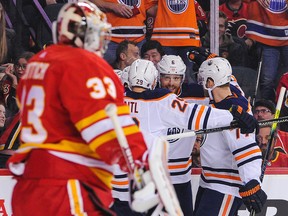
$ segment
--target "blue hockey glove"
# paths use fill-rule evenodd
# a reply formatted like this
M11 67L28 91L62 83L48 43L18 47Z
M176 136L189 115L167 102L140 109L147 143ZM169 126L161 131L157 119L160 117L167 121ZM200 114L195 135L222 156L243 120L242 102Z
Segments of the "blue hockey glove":
M254 179L253 179L246 184L246 185L241 187L239 191L239 193L242 198L243 202L247 208L250 213L253 210L257 213L261 212L261 210L267 199L267 197L266 193L262 190L260 185L258 181Z
M256 128L256 132L257 131L259 126L257 121L253 116L248 113L244 111L242 107L238 105L232 105L232 106L229 111L230 111L237 123L241 130L240 130L242 134L253 133ZM235 123L234 121L233 124Z

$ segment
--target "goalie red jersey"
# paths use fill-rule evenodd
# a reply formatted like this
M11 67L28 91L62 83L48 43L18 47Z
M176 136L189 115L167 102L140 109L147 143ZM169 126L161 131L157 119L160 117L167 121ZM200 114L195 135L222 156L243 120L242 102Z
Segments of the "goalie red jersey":
M18 87L18 97L20 101L22 117L22 129L21 136L22 144L15 155L11 157L9 165L11 172L20 177L19 179L47 179L47 186L52 197L63 200L63 206L71 205L75 207L70 213L82 210L88 212L95 208L91 203L83 207L77 198L82 192L82 197L87 197L91 193L101 198L99 205L107 209L113 200L110 193L112 176L110 165L122 160L122 154L116 136L112 122L106 114L104 110L107 104L114 103L118 106L118 114L123 128L128 140L134 159L139 159L146 150L146 145L141 134L129 114L128 108L123 102L123 88L117 76L105 61L93 53L83 49L60 45L54 45L39 53L30 61ZM24 193L23 188L27 187L27 182L20 180L15 187L13 203L23 203L23 198L28 199ZM43 204L37 213L44 213L48 215L67 215L65 211L60 207L56 209L48 205L44 205L45 199L43 199ZM67 184L68 195L59 194L50 184ZM26 202L22 205L28 205L35 210L34 202ZM21 211L20 207L12 210L15 215ZM31 195L29 199L34 199Z

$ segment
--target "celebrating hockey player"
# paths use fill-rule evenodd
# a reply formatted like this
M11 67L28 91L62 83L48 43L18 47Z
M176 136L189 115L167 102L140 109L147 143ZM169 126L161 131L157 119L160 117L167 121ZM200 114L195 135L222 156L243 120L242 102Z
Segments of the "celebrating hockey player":
M129 105L131 114L139 126L141 130L149 133L155 136L165 136L168 128L177 127L189 130L194 130L224 126L229 125L234 117L241 123L242 132L248 133L253 131L255 127L255 120L252 116L245 112L238 113L238 110L241 110L241 107L233 107L232 114L227 110L222 110L192 103L189 104L167 89L155 88L157 79L158 73L152 62L145 60L139 59L132 63L128 72L128 83L131 90L126 92L125 102ZM122 192L128 191L128 185L124 186L125 180L125 174L118 172L115 177L113 186L116 190L114 192L114 197L117 197L119 202L115 203L115 208L121 209L124 203L120 201L128 202L129 197ZM175 155L180 152L185 151L185 147L174 145L169 151L168 159L170 175L176 175L175 168L177 159ZM190 146L187 146L188 155L192 154L191 153L194 142L190 141ZM181 175L184 179L181 183L190 183L190 179L185 175ZM186 197L192 203L192 197L189 198L189 192L178 194ZM185 215L192 215L192 206L186 212L182 209ZM190 170L188 160L188 167L181 165L183 171ZM179 179L175 178L175 185L180 182ZM186 190L192 189L184 184ZM182 206L180 201L181 208Z
M260 178L261 170L261 152L255 141L255 133L242 134L240 129L234 129L215 133L207 134L201 147L200 153L202 170L195 206L194 215L199 216L236 215L237 211L244 202L249 211L253 210L257 213L260 212L267 198L267 196L261 188ZM200 67L198 77L199 81L208 92L211 98L212 107L214 107L225 110L229 110L234 105L241 106L241 112L247 112L251 113L251 108L245 97L231 92L230 85L232 70L230 63L224 58L217 57L203 62Z
M113 202L111 194L112 164L118 163L125 172L129 166L122 153L112 121L106 114L105 109L111 102L117 106L117 113L121 121L120 126L127 138L132 153L129 157L129 162L137 161L137 165L141 171L135 180L141 180L142 188L137 186L133 201L137 204L142 197L135 196L150 187L147 203L152 200L154 205L160 203L165 208L169 215L182 215L180 207L175 204L175 209L170 201L176 199L175 192L166 193L164 189L173 188L169 181L160 181L166 178L153 179L160 173L149 167L151 155L161 155L162 151L154 152L152 147L147 153L147 147L142 135L129 114L129 110L123 100L123 86L111 67L101 58L107 46L111 25L107 23L105 14L89 1L81 0L76 3L68 3L63 6L53 26L53 34L55 45L50 46L33 57L29 62L26 70L19 84L17 93L20 103L22 119L21 145L19 149L8 161L9 168L17 180L13 193L12 202L13 215L115 215L109 208ZM144 212L150 208L146 206L137 209ZM158 163L159 171L164 171L165 167ZM229 113L225 114L232 119ZM158 188L159 184L165 187ZM168 197L160 194L168 194Z

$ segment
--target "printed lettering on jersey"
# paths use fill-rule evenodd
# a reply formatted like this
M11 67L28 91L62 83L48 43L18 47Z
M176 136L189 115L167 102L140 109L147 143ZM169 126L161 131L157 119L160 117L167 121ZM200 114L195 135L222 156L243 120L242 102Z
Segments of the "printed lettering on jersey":
M174 13L179 14L184 12L188 8L189 0L166 0L166 4L167 4L169 10Z
M177 127L172 127L174 128L168 128L167 132L167 136L170 135L179 134L184 132L184 129L181 129ZM179 140L179 138L177 139L172 139L168 140L169 143L173 143Z
M286 8L288 7L287 4L286 0L269 0L271 1L263 0L259 0L258 2L265 8L266 8L273 13L279 13L283 12L288 9Z
M119 0L117 1L121 4L124 4L130 6L134 6L134 5L138 7L139 8L141 4L141 0Z

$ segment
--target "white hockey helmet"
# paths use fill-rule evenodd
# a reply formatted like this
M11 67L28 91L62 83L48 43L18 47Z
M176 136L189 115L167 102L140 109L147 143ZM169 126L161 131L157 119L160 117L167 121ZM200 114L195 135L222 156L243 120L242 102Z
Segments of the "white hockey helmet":
M157 63L157 66L156 66L159 73L159 75L165 74L178 75L182 75L183 77L182 81L184 81L185 77L186 66L180 56L172 55L164 55L160 61L160 62Z
M151 61L142 59L137 59L132 63L128 72L128 80L130 89L137 86L152 90L154 89L156 85L155 85L158 77L158 72L154 65Z
M228 60L224 58L220 57L214 57L216 58L209 59L204 61L201 65L199 69L198 78L198 84L202 84L205 89L207 89L206 84L208 78L210 78L214 81L214 85L213 89L218 86L220 86L230 82L232 73L232 69L230 64Z
M77 47L82 48L89 51L97 53L101 55L106 51L108 43L110 42L111 29L111 25L107 21L106 15L94 4L87 0L79 0L78 2L72 3L66 3L61 9L58 15L57 20L53 22L53 26L52 30L53 36L53 42L55 43L71 45Z

